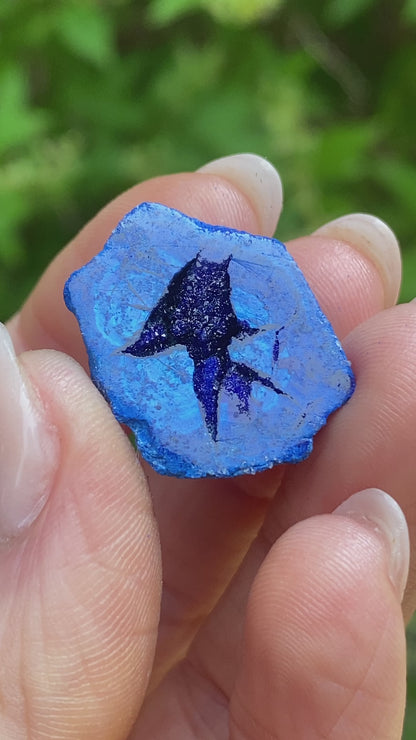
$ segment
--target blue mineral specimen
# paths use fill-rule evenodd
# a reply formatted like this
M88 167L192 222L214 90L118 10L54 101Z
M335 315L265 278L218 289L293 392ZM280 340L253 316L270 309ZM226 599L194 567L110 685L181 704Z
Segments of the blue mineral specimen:
M312 438L325 423L329 414L347 401L355 388L351 367L330 325L298 267L281 242L219 226L208 225L158 203L142 203L122 219L99 254L67 280L64 293L65 301L78 320L88 353L92 379L108 401L117 419L132 428L140 451L159 473L182 477L227 476L258 472L278 463L302 461L312 450Z

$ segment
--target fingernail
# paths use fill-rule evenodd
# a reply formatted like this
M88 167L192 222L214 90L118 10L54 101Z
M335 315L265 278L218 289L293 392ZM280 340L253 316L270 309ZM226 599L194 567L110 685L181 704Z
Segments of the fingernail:
M392 230L379 218L366 214L357 213L344 216L334 220L317 229L314 233L348 242L371 261L376 267L383 282L385 299L385 308L395 305L399 293L401 280L401 258L399 244Z
M43 507L48 495L54 470L57 442L52 430L45 421L42 406L34 391L29 385L16 357L11 339L4 325L0 323L0 529L0 542L15 537L33 522Z
M228 180L234 184L248 197L254 208L258 217L261 233L267 236L273 236L282 209L283 195L281 179L276 169L264 158L251 153L242 153L213 160L197 170L199 172L218 175Z
M348 516L369 526L382 539L388 555L389 577L397 591L401 600L403 596L407 581L409 568L409 557L410 549L408 528L405 517L398 503L390 495L379 489L368 489L352 495L332 512L337 515Z

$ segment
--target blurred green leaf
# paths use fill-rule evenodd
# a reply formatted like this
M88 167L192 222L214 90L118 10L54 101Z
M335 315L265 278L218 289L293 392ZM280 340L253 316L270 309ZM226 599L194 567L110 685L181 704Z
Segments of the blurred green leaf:
M201 0L153 0L149 7L148 14L148 19L154 24L162 26L170 23L176 20L186 13L195 9L199 9L201 5Z
M6 18L16 11L15 10L16 4L16 0L3 0L1 4L0 5L0 20Z
M329 0L326 12L328 21L332 24L340 27L354 20L368 10L375 4L377 0Z
M2 268L13 268L21 263L24 258L24 251L22 241L16 227L25 218L30 207L26 202L22 195L17 197L15 192L0 191L0 212L3 214L0 220L0 273Z
M369 122L334 125L321 132L315 156L316 175L319 181L331 182L340 180L346 183L359 178L366 174L371 166L371 160L373 152L372 148L380 135L373 123Z
M400 302L408 302L416 297L416 249L411 250L404 251L404 266L400 296ZM412 695L415 703L414 718L416 723L416 674L413 680L413 693Z
M6 151L36 137L40 133L46 129L48 118L44 112L29 107L27 99L27 81L22 68L15 64L11 63L0 68L0 93L1 97L0 114L0 155Z
M416 0L405 0L402 10L402 17L403 21L412 24L416 23Z
M416 171L414 166L409 163L390 158L380 158L374 165L379 181L383 184L391 197L395 198L397 208L407 208L409 217L413 215L415 209L416 199Z
M407 705L404 730L403 735L403 740L413 740L416 736L416 619L414 616L407 628L408 650L408 669L407 692ZM416 294L415 286L413 286L413 292L412 297ZM414 266L416 275L416 259Z
M209 93L218 83L221 78L221 73L224 69L225 59L220 47L216 45L208 45L202 50L188 42L183 42L173 53L167 64L161 67L159 74L155 75L154 86L151 93L160 104L179 114L188 114L191 106L193 118L196 99L210 97Z
M109 63L114 56L113 29L109 18L98 5L86 2L71 2L59 4L55 12L55 29L66 45L74 54L88 61L101 66Z
M165 25L175 20L189 11L204 9L216 20L221 23L243 25L250 24L262 19L283 6L284 0L152 0L149 11L149 18L154 24Z
M283 5L284 0L201 0L203 6L219 23L248 24L253 23L262 19L278 9Z

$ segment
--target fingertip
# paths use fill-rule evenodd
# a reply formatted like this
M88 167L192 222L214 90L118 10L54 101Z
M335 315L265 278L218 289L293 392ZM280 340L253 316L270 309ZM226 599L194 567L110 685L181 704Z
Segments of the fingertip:
M286 532L272 548L254 583L248 606L242 660L232 704L235 723L240 727L250 718L258 727L291 740L300 737L330 737L335 740L353 737L401 737L405 697L405 670L406 658L403 620L398 596L389 579L385 543L374 530L351 518L324 514L299 523Z
M373 488L354 494L335 509L333 514L352 518L364 526L370 527L373 533L379 537L384 546L389 577L401 602L405 590L409 572L410 547L409 532L405 516L397 501L382 490Z
M270 237L274 235L283 204L283 189L280 175L272 164L263 157L250 153L242 153L216 159L199 168L198 172L218 175L235 185L241 192L245 194L255 211L259 222L259 233Z
M401 281L401 257L399 243L394 233L386 223L373 215L361 213L355 213L340 217L322 226L313 233L317 235L346 241L360 253L370 259L377 269L384 287L384 307L392 307L398 299Z
M1 378L0 395L0 541L10 541L23 535L40 514L50 495L58 464L60 444L57 428L50 419L50 414L30 376L30 362L28 367L23 358L17 357L9 334L5 326L0 323L0 374Z
M308 237L301 237L291 241L287 245L289 251L305 275L325 315L329 318L336 333L341 339L359 324L384 309L384 288L380 274L373 262L345 241L341 241L328 236L316 234Z

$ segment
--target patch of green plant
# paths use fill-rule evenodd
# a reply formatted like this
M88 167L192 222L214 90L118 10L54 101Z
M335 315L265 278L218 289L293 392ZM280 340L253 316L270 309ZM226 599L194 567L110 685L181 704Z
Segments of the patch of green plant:
M285 208L278 231L282 239L309 231L329 219L350 211L374 212L392 224L403 246L405 270L402 300L414 295L416 281L414 196L416 192L416 177L412 164L415 154L416 97L415 93L414 0L397 8L365 0L355 0L347 5L336 0L289 3L282 0L154 0L139 6L131 0L71 0L63 4L50 0L3 1L0 11L2 50L0 64L0 317L9 316L52 256L108 198L137 181L156 174L195 168L211 158L239 151L257 151L279 166L286 189Z

